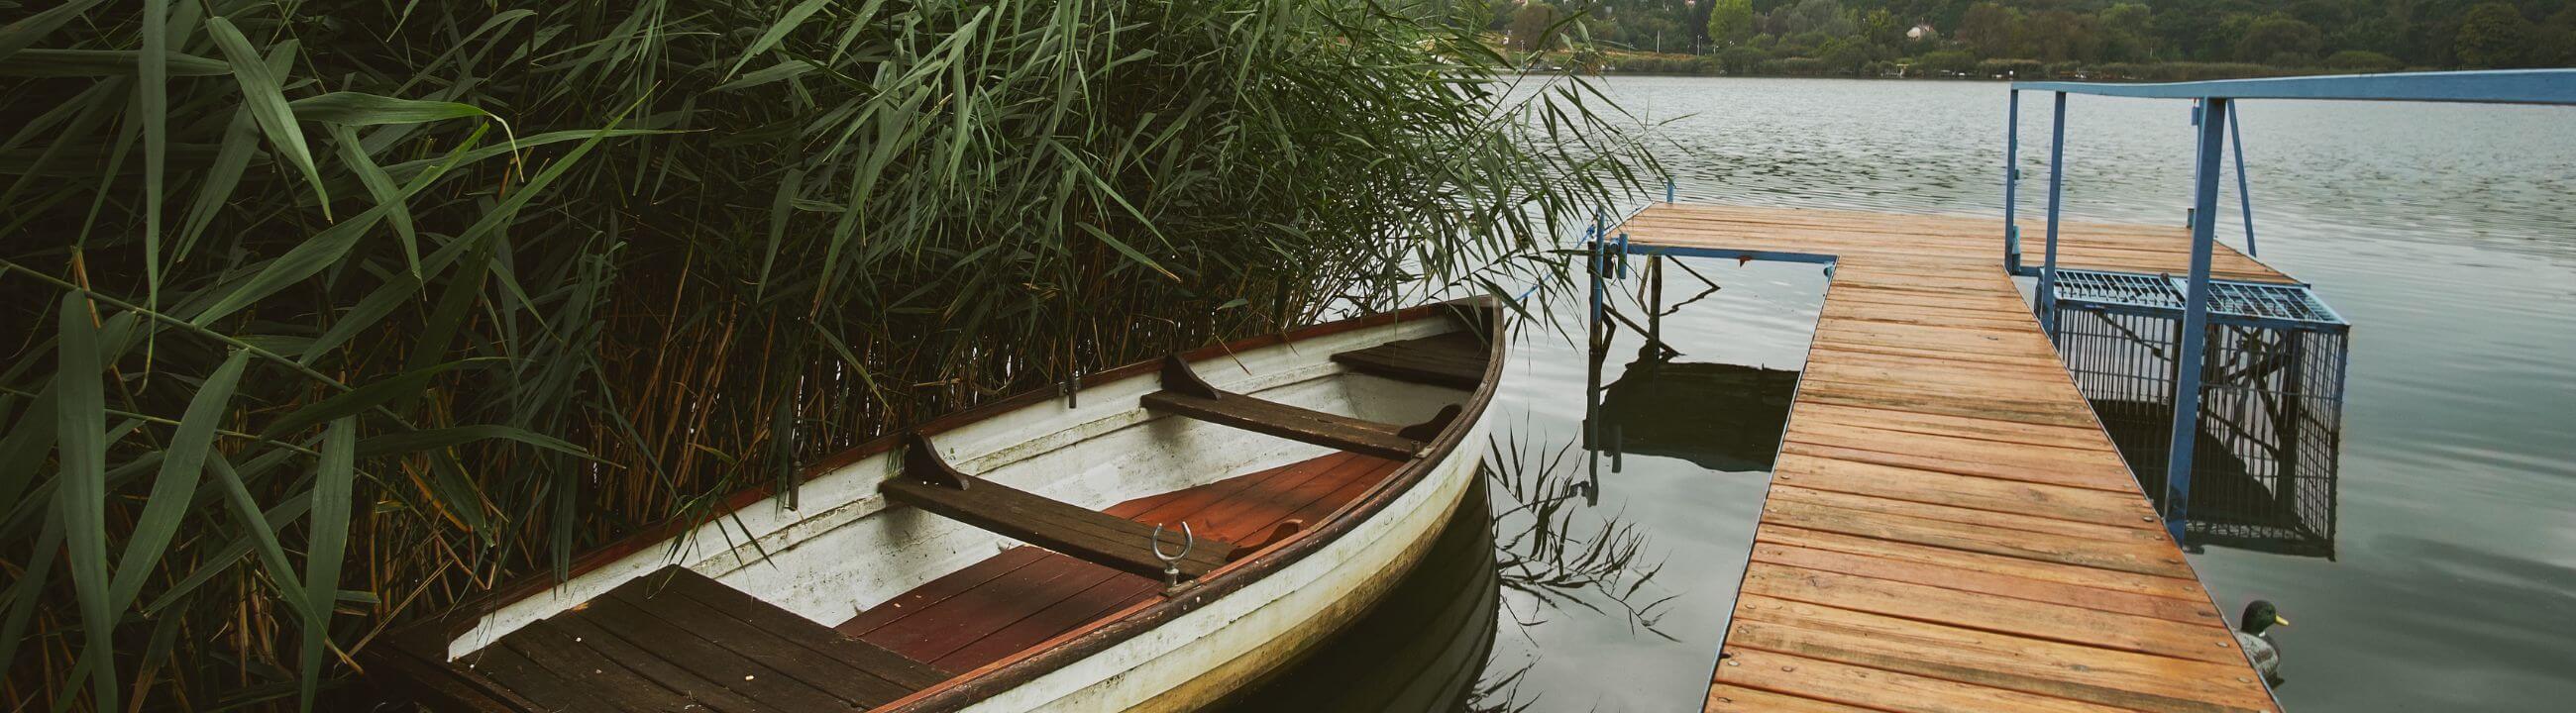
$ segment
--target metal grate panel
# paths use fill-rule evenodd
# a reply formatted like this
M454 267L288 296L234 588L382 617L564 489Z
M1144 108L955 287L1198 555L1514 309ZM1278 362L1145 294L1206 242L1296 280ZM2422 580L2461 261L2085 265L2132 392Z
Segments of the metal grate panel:
M2344 379L2349 347L2347 324L2251 316L2236 323L2214 318L2207 327L2200 423L2186 523L2187 542L2333 557ZM2161 277L2088 272L2076 278L2088 291L2086 300L2060 299L2055 314L2055 343L2070 372L2150 496L2162 506L2167 497L2164 481L2177 382L2176 345L2183 328L2178 297L2157 305Z
M2212 280L2210 295L2212 316L2221 321L2263 320L2341 328L2348 324L2305 285ZM2056 273L2056 299L2060 301L2179 313L2185 303L2187 279L2170 276L2060 268Z
M2313 291L2306 286L2225 281L2212 281L2210 295L2213 312L2219 313L2323 324L2345 324L2343 320L2314 295ZM2177 289L2186 285L2183 280L2174 280Z

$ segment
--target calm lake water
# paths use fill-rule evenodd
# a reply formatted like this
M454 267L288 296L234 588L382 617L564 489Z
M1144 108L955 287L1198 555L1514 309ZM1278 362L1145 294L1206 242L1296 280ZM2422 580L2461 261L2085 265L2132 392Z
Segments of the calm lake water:
M2335 560L2209 547L2191 560L2230 617L2250 599L2270 599L2296 624L2275 634L2284 655L2279 696L2291 709L2316 711L2563 710L2576 696L2576 341L2576 108L2265 101L2241 105L2261 259L2310 283L2354 325L2342 449L2339 535ZM1689 710L1699 706L1744 563L1785 403L1777 370L1799 370L1827 278L1813 265L1689 262L1663 275L1666 308L1721 285L1659 321L1672 354L1645 350L1635 329L1622 329L1601 360L1599 401L1588 400L1592 361L1581 347L1581 295L1554 303L1555 329L1525 328L1500 401L1491 531L1452 537L1495 553L1498 567L1430 567L1335 649L1251 699L1290 700L1293 691L1337 688L1331 710ZM2005 86L1977 83L1629 77L1608 80L1608 93L1661 129L1660 154L1685 201L1999 215ZM2072 97L2065 211L2074 220L2179 224L2191 178L2189 110L2185 103ZM2025 212L2044 209L2047 97L2024 102ZM1586 412L1597 410L1601 445L1619 444L1617 458L1583 447ZM2230 184L2220 236L2242 247ZM1623 296L1623 312L1644 322L1644 312Z

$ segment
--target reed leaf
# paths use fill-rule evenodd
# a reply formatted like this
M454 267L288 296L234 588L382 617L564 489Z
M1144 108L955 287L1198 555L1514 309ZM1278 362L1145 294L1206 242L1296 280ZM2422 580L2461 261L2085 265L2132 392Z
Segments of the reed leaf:
M1522 72L1448 1L1290 0L962 0L387 3L357 0L70 1L0 26L0 278L0 323L16 336L0 363L0 542L9 619L0 709L296 708L370 704L329 699L349 656L502 584L559 570L577 554L667 518L704 518L746 486L792 486L803 465L911 423L1167 352L1441 298L1566 284L1558 230L1636 193L1636 176L1655 173L1623 115L1578 77ZM1617 555L1566 547L1576 563Z
M354 451L356 439L354 417L344 416L330 423L326 429L312 496L310 548L306 554L305 581L306 589L301 655L300 701L304 710L312 709L328 642L330 617L336 605L343 554L346 546L355 484Z
M69 293L61 298L57 326L57 370L55 379L57 455L60 469L54 499L68 551L66 556L75 589L84 641L81 658L95 662L111 651L116 614L110 603L111 580L108 565L108 537L105 512L107 471L105 461L108 437L101 382L102 370L97 333L86 299ZM89 686L99 711L117 710L118 691L112 666L92 665Z
M236 350L205 380L183 415L163 453L154 484L118 564L109 602L111 610L121 611L131 606L149 574L165 555L172 538L176 535L193 501L207 456L240 378L249 361L250 353Z
M217 47L222 51L243 94L245 106L271 143L290 165L301 171L314 190L326 220L330 217L329 199L305 138L289 103L284 99L279 78L272 71L267 59L224 17L211 17L206 22L206 26Z

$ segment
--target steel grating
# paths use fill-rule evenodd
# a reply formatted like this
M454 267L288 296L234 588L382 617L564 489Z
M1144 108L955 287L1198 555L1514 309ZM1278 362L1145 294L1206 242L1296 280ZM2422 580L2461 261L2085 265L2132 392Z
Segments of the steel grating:
M2074 307L2090 304L2154 312L2178 312L2184 308L2187 280L2173 276L2071 269L2058 269L2055 284L2056 300ZM2221 319L2268 320L2339 328L2348 324L2305 285L2211 280L2210 289L2211 316Z
M2213 293L2214 301L2236 314L2213 313L2205 334L2199 424L2185 526L2187 541L2301 555L2334 556L2344 382L2349 350L2349 327L2298 286L2255 285L2270 290ZM2164 483L2178 385L2177 344L2184 328L2179 284L2161 276L2061 270L2053 340L2070 373L2148 493L2162 508L2170 498ZM2293 317L2323 316L2335 321L2309 321Z

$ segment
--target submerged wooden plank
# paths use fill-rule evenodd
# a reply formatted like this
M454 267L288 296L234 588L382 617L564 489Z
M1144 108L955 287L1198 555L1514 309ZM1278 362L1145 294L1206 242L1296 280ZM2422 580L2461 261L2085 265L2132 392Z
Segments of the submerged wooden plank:
M1837 264L1809 353L1722 662L1714 674L1705 710L1876 711L2278 710L2150 506L2001 263L2001 221L1976 217L1665 204L1644 210L1622 226L1633 246L1836 256ZM2188 237L2179 227L2062 224L2060 266L2177 274L2189 265ZM2222 279L2288 282L2288 277L2221 245L2213 270ZM2044 232L2035 223L2024 228L2027 262Z

